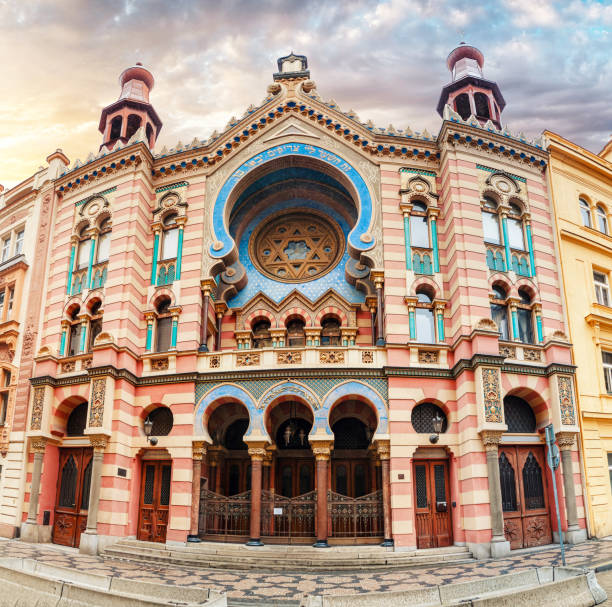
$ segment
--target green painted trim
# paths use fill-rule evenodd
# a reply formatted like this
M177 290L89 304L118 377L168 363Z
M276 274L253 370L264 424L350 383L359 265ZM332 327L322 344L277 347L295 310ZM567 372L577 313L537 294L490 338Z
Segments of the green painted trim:
M72 295L72 282L74 267L74 263L76 247L73 243L71 249L68 278L67 293L69 296Z
M150 353L152 346L152 341L153 323L148 321L147 326L146 343L145 350Z
M90 251L88 267L87 278L86 284L88 289L92 289L91 283L93 262L95 250L96 240L93 236L90 240Z
M512 310L511 317L512 315L512 321L513 339L518 341L519 337L518 316L517 312L516 310Z
M181 187L185 187L189 185L188 181L183 181L159 187L155 189L155 194L167 191L173 189Z
M444 317L443 313L438 313L437 315L438 337L438 341L444 341L445 339L444 326Z
M113 192L117 190L117 186L115 186L108 189L89 196L86 198L79 201L75 203L75 208L84 204L88 201L96 197L97 196L102 196L109 193Z
M87 326L86 322L81 324L81 329L80 344L79 353L83 353L85 352L85 348L87 332Z
M507 224L507 219L504 215L502 218L502 231L504 243L505 257L505 261L507 270L510 271L512 268L511 253L509 243L508 231Z
M415 318L415 314L414 310L409 310L409 335L411 340L417 339L416 338L416 331Z
M184 231L184 226L180 224L179 228L177 251L176 267L175 276L175 280L179 280L181 276L181 270L182 254Z
M177 319L173 319L172 323L171 336L171 348L175 348L176 347L177 337L177 331L178 321Z
M527 223L526 229L528 245L528 249L530 262L530 277L535 277L535 263L533 245L532 238L531 225Z
M536 317L537 334L538 340L539 343L543 343L543 332L542 319L541 315L537 314Z
M159 232L156 232L155 234L153 255L151 277L151 285L156 286L157 264L159 244Z
M60 356L64 356L65 354L66 337L67 333L65 327L62 331L61 337L60 348Z
M492 168L485 165L477 164L476 167L481 170L493 173L496 172L504 172L508 175L514 179L523 183L526 183L526 178L504 171L502 171L499 169Z
M424 175L433 177L437 177L437 174L434 172L421 169L407 168L401 168L400 171L401 172L416 174L420 175Z
M430 222L431 226L434 263L434 273L440 272L439 255L438 241L437 226L437 222L435 218L432 218Z
M404 216L404 232L405 242L406 264L406 270L412 270L412 260L411 245L410 222L410 216Z

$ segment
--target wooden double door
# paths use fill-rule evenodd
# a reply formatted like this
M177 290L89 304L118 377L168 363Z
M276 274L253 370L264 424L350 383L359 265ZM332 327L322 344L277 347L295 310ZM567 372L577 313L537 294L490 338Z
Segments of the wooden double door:
M544 446L504 446L499 449L499 465L505 537L510 543L512 549L544 545L552 543L552 534L549 510L547 474Z
M451 509L448 464L447 460L415 460L413 467L415 514L416 524L417 548L433 548L450 546L453 540L452 533Z
M86 529L87 523L93 452L91 448L60 448L59 453L59 469L52 541L57 544L74 547L79 547L81 533Z
M165 542L168 522L171 487L171 461L144 461L142 467L142 476L140 496L138 539L146 541L159 542Z
M277 472L275 490L281 495L288 498L294 498L313 491L315 487L314 470L314 459L311 457L307 458L279 458L277 461Z

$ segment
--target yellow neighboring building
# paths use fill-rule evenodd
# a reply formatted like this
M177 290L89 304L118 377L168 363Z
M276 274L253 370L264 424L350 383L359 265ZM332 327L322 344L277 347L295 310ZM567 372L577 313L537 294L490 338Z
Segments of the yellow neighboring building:
M546 131L550 156L549 174L551 194L555 208L557 239L565 288L566 311L577 369L576 377L579 402L584 472L586 477L588 518L591 535L598 537L612 535L612 294L610 290L612 277L612 139L598 156L554 133ZM578 461L574 470L578 473Z

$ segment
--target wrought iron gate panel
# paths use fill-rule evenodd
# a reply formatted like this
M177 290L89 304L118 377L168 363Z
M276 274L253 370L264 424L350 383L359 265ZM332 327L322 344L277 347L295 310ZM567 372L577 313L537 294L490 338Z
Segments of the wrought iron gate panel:
M250 531L251 491L228 497L215 493L202 487L200 494L199 535L237 536L248 536Z
M289 498L267 491L262 491L261 514L261 536L276 537L315 537L317 491L315 490L293 498Z
M382 489L358 498L351 498L332 491L328 491L328 512L331 523L331 537L345 538L352 537L382 537L384 533L384 521Z

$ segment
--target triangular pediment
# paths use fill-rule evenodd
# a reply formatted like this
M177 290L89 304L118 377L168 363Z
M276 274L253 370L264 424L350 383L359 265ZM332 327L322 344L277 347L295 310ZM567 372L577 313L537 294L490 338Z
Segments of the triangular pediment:
M320 139L319 135L303 126L298 119L291 117L287 124L281 125L264 139L263 142L267 142L286 137L306 137L314 139Z

